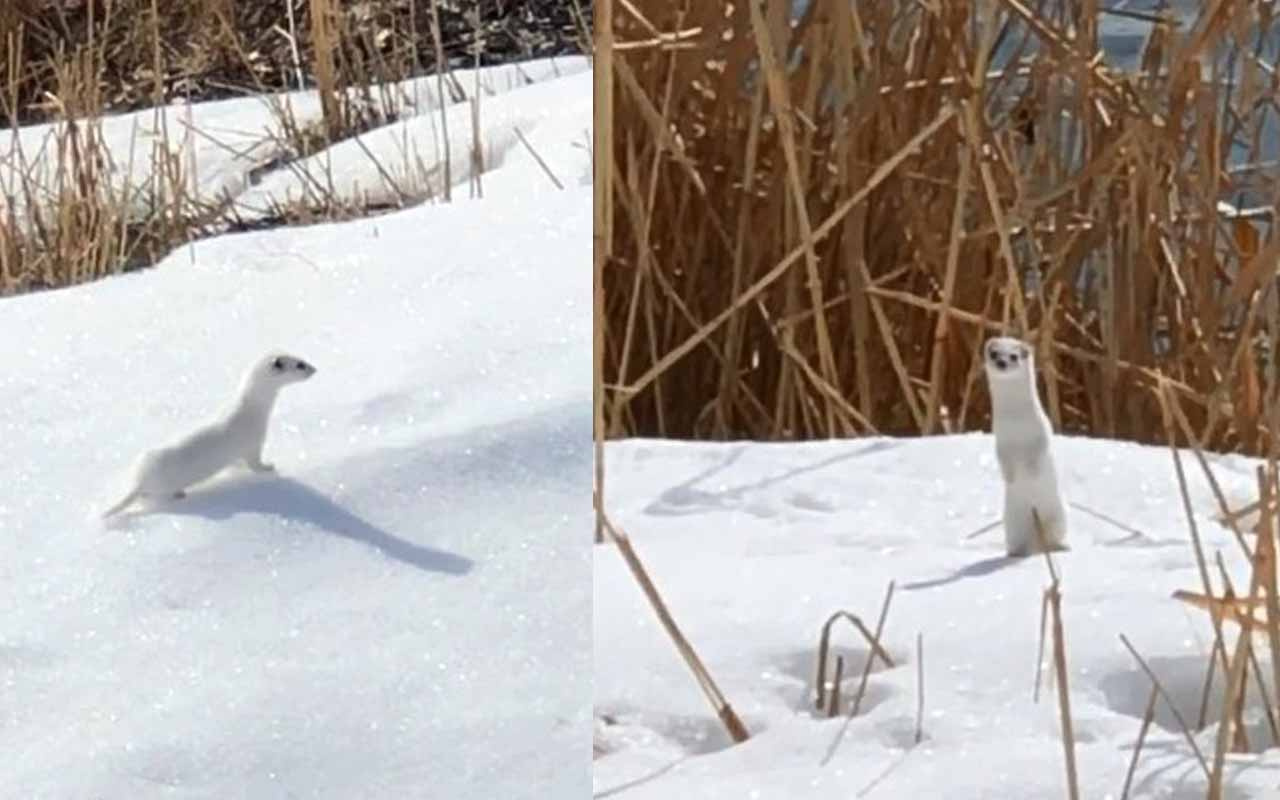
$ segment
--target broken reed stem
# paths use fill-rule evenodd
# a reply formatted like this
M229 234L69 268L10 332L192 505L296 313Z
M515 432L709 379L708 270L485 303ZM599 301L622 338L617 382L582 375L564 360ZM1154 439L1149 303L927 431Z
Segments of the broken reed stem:
M1075 752L1075 740L1073 720L1071 714L1064 628L1061 616L1060 580L1054 565L1041 519L1037 510L1032 508L1033 521L1051 579L1051 583L1045 594L1051 619L1054 648L1054 661L1060 718L1062 724L1064 756L1067 775L1068 797L1072 800L1079 800L1079 783Z
M888 585L874 633L868 639L871 645L855 697L840 729L832 740L821 762L825 766L834 755L848 728L858 711L867 687L874 658L879 654L886 665L892 667L893 663L887 652L881 647L880 642L896 583L892 581ZM825 651L820 643L818 684L820 693L825 673ZM858 620L855 624L866 635L865 628ZM836 616L845 612L837 612L826 624L831 625Z
M473 67L474 87L470 103L472 111L472 132L471 175L474 186L474 197L483 198L483 176L486 170L485 158L480 133L482 91L480 91L479 70L481 63L481 48L477 46L474 53ZM472 15L473 27L477 42L482 41L479 13L477 9ZM523 136L517 133L523 141ZM538 154L534 153L536 159Z
M1156 703L1159 696L1157 688L1153 683L1148 702L1144 712L1141 725L1127 772L1120 800L1128 799L1139 758L1148 732L1153 721Z
M924 674L923 633L918 631L916 644L917 654L917 700L915 738L915 743L919 744L923 738L923 720L925 703L924 688Z
M1232 708L1234 715L1234 720L1237 724L1235 730L1236 742L1232 745L1233 749L1248 749L1247 744L1241 745L1242 740L1246 738L1243 723L1244 694L1247 690L1248 665L1245 665L1245 683L1241 683L1239 694L1229 695L1223 708ZM1215 551L1215 561L1224 589L1223 599L1228 604L1233 604L1238 597L1221 551ZM1248 659L1252 662L1253 650L1251 641L1247 650ZM1252 587L1257 579L1256 573L1250 576L1250 586ZM1227 663L1235 666L1228 657ZM1247 597L1246 604L1253 605ZM1231 677L1228 669L1228 683Z
M629 537L622 531L614 526L606 516L604 523L606 531L646 597L664 629L689 668L734 743L745 742L750 736L746 728L721 692L689 641L682 633L631 544Z
M1043 681L1044 650L1047 639L1049 607L1049 594L1047 590L1042 594L1042 601L1040 607L1040 620L1035 675L1033 689L1033 702L1038 704L1040 691Z
M964 538L966 541L974 539L1001 526L1002 520L997 518L997 519L982 526L969 534L966 534Z
M1251 646L1252 624L1252 614L1244 618L1235 646L1235 655L1231 658L1220 723L1215 744L1214 759L1210 776L1208 796L1209 800L1222 800L1226 753L1230 748L1236 731L1237 711L1246 689L1246 673L1249 661L1248 652ZM1255 569L1249 597L1251 603L1259 599L1258 594L1261 587L1261 577Z
M1050 554L1041 520L1037 509L1033 508L1031 512L1038 540L1051 580L1051 586L1046 589L1042 595L1035 679L1033 694L1033 702L1038 703L1040 690L1042 683L1045 644L1047 640L1046 631L1049 621L1051 597L1051 591L1058 585L1058 578L1054 564Z
M1068 501L1069 506L1096 518L1111 525L1133 537L1140 537L1144 535L1142 531L1106 514L1076 501Z
M1202 445L1194 434L1176 395L1167 390L1164 396L1173 417L1186 439L1213 493L1221 511L1225 514L1229 511L1226 497L1204 454ZM1242 554L1247 558L1251 558L1251 552L1242 534L1234 520L1228 519L1227 524L1241 549ZM1176 434L1170 438L1170 442L1176 442Z
M295 16L294 3L290 0L286 3L287 25L287 39L289 43L291 59L294 70L295 86L296 91L303 91L305 87L305 80L302 65L302 61L297 42L297 29Z
M1174 463L1182 503L1205 596L1213 597L1213 589L1190 494L1186 475L1177 443L1177 435L1173 427L1173 408L1175 402L1167 385L1162 385L1157 395L1159 399L1167 438ZM1222 629L1220 620L1211 615L1216 643L1222 642Z
M1201 691L1201 699L1197 717L1196 730L1203 730L1208 720L1208 714L1213 691L1213 685L1219 663L1226 664L1228 658L1225 651L1225 646L1221 638L1215 635L1210 654L1210 660ZM1221 616L1215 611L1211 611L1220 630Z
M872 646L872 652L868 654L860 680L857 692L850 710L850 717L856 716L868 685L873 663L873 654L878 651L883 653L886 665L892 667L893 665L886 652L880 647L880 643L892 598L896 587L896 581L891 581L888 586L875 629L874 634L871 638Z
M604 387L605 373L605 326L604 269L610 256L613 238L612 224L613 220L613 128L613 2L603 2L595 8L594 53L595 67L593 71L594 115L592 150L593 190L593 314L593 409L595 532L595 543L604 542L605 474L604 451L605 427Z
M1280 734L1276 728L1276 720L1272 710L1280 705L1280 597L1278 597L1276 544L1277 528L1274 513L1274 502L1280 477L1275 458L1271 457L1264 469L1260 466L1258 474L1262 504L1261 517L1258 529L1258 542L1255 552L1255 572L1262 572L1262 583L1265 589L1267 614L1266 632L1271 653L1271 663L1273 674L1273 689L1277 694L1275 704L1262 688L1263 703L1268 708L1268 719L1272 726L1273 740L1280 744Z
M543 158L529 142L518 126L514 126L514 131L521 143L530 154L555 187L560 190L564 190L564 185L557 177ZM478 140L475 146L479 147Z
M830 645L830 639L835 623L843 619L853 625L862 635L869 646L869 651L863 681L855 698L851 714L856 714L857 705L860 701L866 684L865 677L869 673L875 658L879 657L889 667L894 666L892 659L880 644L878 634L872 634L858 616L844 610L839 610L832 613L824 623L821 630L817 651L815 706L821 710L826 704L825 695L827 682L826 674Z
M931 368L929 394L927 399L925 428L923 432L927 435L933 433L942 407L941 387L946 360L943 349L948 337L951 318L949 311L954 301L967 197L970 190L972 159L967 151L960 155L960 167L956 199L953 207L950 233L942 289L942 312L938 313L931 357Z
M1261 665L1258 659L1256 648L1251 647L1249 654L1258 693L1263 705L1273 745L1280 745L1280 722L1275 715L1275 709L1271 700L1272 696L1265 680Z
M450 144L448 130L448 120L444 78L448 65L444 52L441 36L441 29L438 4L440 0L431 0L432 22L431 26L433 43L436 55L436 73L437 93L439 101L439 114L441 122L441 132L444 200L451 203L452 183Z
M1201 767L1204 776L1208 779L1211 774L1209 765L1199 747L1186 721L1154 672L1124 634L1120 634L1119 638L1126 648L1135 659L1151 681L1153 686L1165 703L1177 721L1183 735Z
M843 656L837 656L835 660L835 670L834 674L830 700L827 713L828 718L834 717L838 714L839 708L840 688L843 675L844 665L844 660Z
M342 104L334 57L335 37L331 0L310 0L311 33L314 55L314 70L326 129L330 143L338 140L344 127Z

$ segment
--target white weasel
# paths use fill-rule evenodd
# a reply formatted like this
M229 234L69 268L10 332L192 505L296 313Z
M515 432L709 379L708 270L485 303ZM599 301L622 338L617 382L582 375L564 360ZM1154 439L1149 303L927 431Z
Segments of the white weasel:
M1051 451L1052 428L1040 402L1036 386L1034 357L1031 348L1020 340L1007 337L993 337L984 344L985 371L992 401L993 419L992 425L998 459L1005 486L1003 518L1008 556L1024 556L1044 551L1032 511L1039 516L1045 544L1049 550L1066 550L1067 517Z
M231 464L242 461L255 472L271 472L275 468L262 460L262 452L269 418L279 390L287 385L309 379L316 372L315 367L296 357L280 353L272 353L259 360L245 375L236 401L223 415L173 443L145 453L134 466L133 487L124 498L103 513L103 518L112 516L139 499L183 498L186 488L212 476Z

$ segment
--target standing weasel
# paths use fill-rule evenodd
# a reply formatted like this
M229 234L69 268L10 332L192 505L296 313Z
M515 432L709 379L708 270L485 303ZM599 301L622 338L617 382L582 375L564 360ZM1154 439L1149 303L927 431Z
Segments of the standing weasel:
M1045 544L1049 550L1066 550L1067 517L1051 451L1052 428L1039 400L1036 385L1034 358L1030 347L1019 339L995 336L986 342L984 364L992 402L992 427L996 442L996 452L1005 486L1003 518L1008 556L1024 556L1043 551L1033 512L1039 517Z
M223 415L173 443L143 454L134 468L133 487L125 497L101 515L105 518L114 515L139 499L183 498L186 488L212 476L231 464L242 461L255 472L270 472L275 468L262 460L262 451L269 419L277 394L284 386L309 379L316 372L315 367L293 356L273 353L259 360L245 375L237 401Z

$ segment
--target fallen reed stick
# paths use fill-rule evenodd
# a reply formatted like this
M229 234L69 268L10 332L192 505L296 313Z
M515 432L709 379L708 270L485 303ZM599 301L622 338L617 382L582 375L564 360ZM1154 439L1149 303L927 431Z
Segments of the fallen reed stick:
M656 587L632 546L629 537L613 525L606 515L604 525L611 541L615 544L636 581L645 595L664 629L675 645L677 650L692 672L698 684L734 743L745 742L750 736L745 726L732 708L689 641L679 628Z

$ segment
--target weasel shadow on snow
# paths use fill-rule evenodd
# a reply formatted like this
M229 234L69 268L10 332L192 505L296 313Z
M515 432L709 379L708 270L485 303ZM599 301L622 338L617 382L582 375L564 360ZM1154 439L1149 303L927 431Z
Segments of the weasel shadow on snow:
M1002 555L979 560L954 571L949 575L933 579L903 584L903 590L916 590L932 588L953 583L966 578L984 576L1027 560L1023 557L1008 556Z
M228 479L192 492L185 499L168 501L150 511L202 517L213 520L223 520L243 512L256 512L308 523L331 534L366 544L390 558L425 571L464 575L474 567L473 560L450 552L411 542L386 531L342 507L311 487L291 478L280 476L263 479L246 476Z

